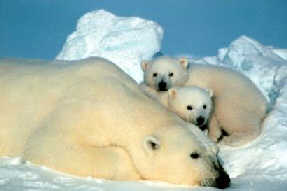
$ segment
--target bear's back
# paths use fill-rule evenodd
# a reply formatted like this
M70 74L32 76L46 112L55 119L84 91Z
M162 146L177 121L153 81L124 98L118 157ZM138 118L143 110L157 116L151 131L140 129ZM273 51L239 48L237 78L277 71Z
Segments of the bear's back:
M83 60L71 62L67 63L63 61L52 62L37 60L12 59L10 60L6 59L0 60L0 114L0 154L13 152L16 155L22 151L25 142L32 132L37 129L50 114L60 106L58 105L66 102L94 97L98 98L98 100L109 98L109 89L118 89L128 87L127 89L136 89L136 82L130 78L116 66L105 59L97 58L92 58Z
M123 126L126 129L133 124L137 123L138 125L152 128L157 123L162 124L174 119L171 114L167 114L164 108L154 101L145 96L137 86L136 82L111 62L101 58L90 58L88 59L66 63L66 62L57 61L57 63L40 61L18 60L9 61L5 60L0 60L0 71L6 74L0 77L0 112L0 154L14 152L10 155L17 155L23 150L23 146L27 139L36 129L41 127L50 116L58 110L68 108L71 104L75 104L80 107L82 104L90 101L93 106L93 111L99 118L112 120L104 120L106 125L103 127L110 128L117 126L119 132ZM142 119L152 119L155 114L158 118L155 122Z
M189 79L186 85L196 85L205 88L212 89L214 93L215 99L215 104L219 104L219 100L228 103L227 98L231 104L232 103L235 108L238 107L243 108L247 111L252 113L256 113L261 116L261 115L266 113L267 109L268 102L264 96L253 82L249 78L245 76L241 73L229 68L222 67L210 65L195 64L191 64L189 76Z
M210 65L196 64L191 64L189 75L189 79L186 85L194 85L199 86L203 88L211 89L214 91L215 97L220 94L224 94L229 95L230 91L232 91L234 96L236 95L238 99L246 96L246 92L252 93L255 102L258 102L259 105L266 105L266 99L260 91L252 81L241 73L229 68L222 67Z

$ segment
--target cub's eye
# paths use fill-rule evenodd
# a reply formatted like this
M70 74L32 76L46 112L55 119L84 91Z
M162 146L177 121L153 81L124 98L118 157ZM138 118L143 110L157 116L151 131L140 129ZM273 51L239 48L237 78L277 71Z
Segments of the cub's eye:
M169 73L168 75L169 77L173 77L174 74L173 73Z
M197 159L201 156L196 152L194 152L190 154L190 157L193 159Z
M192 110L194 108L190 105L187 105L187 110Z
M205 103L203 106L203 109L206 109L207 107Z
M153 73L153 77L157 77L157 73Z

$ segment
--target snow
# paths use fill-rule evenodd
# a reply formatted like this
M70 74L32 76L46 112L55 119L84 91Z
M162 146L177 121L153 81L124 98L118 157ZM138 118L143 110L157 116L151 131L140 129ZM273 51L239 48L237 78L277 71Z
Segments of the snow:
M275 53L272 48L264 46L258 42L245 36L241 36L230 44L229 48L223 48L218 50L218 55L213 57L206 57L202 59L197 59L193 62L201 63L205 63L233 68L243 73L255 83L263 93L269 101L270 101L273 105L279 90L278 87L280 83L281 77L276 74L281 71L286 65L286 60L283 59ZM193 59L190 60L193 61Z
M79 19L76 30L70 35L69 35L63 48L56 58L60 60L73 60L86 58L90 56L100 56L119 64L120 67L137 81L141 81L143 74L139 64L141 60L151 59L154 54L160 50L160 46L163 35L163 29L155 22L136 17L118 17L110 13L102 10L87 13Z
M270 102L270 111L263 124L263 130L261 136L249 144L241 147L233 148L225 146L220 146L220 155L224 162L224 166L231 178L232 184L227 190L249 190L253 191L270 190L286 190L287 186L287 65L287 49L276 49L262 44L246 36L241 36L226 47L219 50L216 56L200 58L190 58L190 62L217 65L232 68L241 72L252 80L259 88ZM67 41L56 59L74 60L92 56L102 56L111 60L139 82L142 78L139 64L142 59L150 59L155 53L159 54L163 32L158 24L138 18L128 18L118 17L105 11L101 10L88 13L79 20L77 30L68 37ZM80 178L60 173L44 167L39 167L17 158L1 158L0 163L0 190L9 190L13 191L24 190L58 190L81 191L134 190L139 191L152 190L156 191L171 190L177 191L190 190L188 187L164 183L143 181L139 182L115 181L87 178ZM195 187L191 190L216 190L215 188Z
M287 49L273 49L274 53L281 57L283 59L287 60Z
M200 59L189 58L191 62L217 65L232 68L241 72L251 79L259 88L270 102L270 111L263 124L264 127L261 136L251 143L242 147L232 148L221 146L221 154L225 162L225 167L232 178L243 177L249 177L251 179L263 177L267 181L276 179L282 181L287 179L287 106L287 61L274 52L273 48L267 47L252 39L245 36L242 36L231 43L229 47L220 49L217 56L207 57Z

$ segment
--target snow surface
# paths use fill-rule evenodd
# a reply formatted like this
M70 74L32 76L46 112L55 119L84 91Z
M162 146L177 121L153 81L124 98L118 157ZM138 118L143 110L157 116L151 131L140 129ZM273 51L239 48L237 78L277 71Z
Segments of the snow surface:
M100 56L119 64L120 67L137 81L141 81L143 76L142 71L140 68L140 61L144 59L151 59L154 54L160 50L161 41L163 36L163 29L155 22L136 17L118 17L110 13L103 10L90 12L81 17L78 22L76 31L69 35L63 48L56 58L60 60L74 60L86 58L90 56Z
M287 49L273 49L274 53L276 54L282 58L286 60L287 60Z
M287 190L287 64L286 55L287 49L273 49L245 36L241 36L225 48L220 49L217 56L208 57L197 59L190 57L190 62L219 65L232 68L241 72L250 78L260 89L270 102L270 111L264 122L262 135L249 144L241 147L233 148L225 146L221 146L220 154L224 162L224 166L231 178L232 184L227 190L249 190L253 191L272 190ZM119 65L125 71L138 81L142 79L139 63L143 59L151 58L153 54L159 51L163 34L160 26L153 22L137 18L127 18L117 17L103 10L88 13L81 18L78 23L77 31L70 35L62 51L57 58L69 60L78 59L96 55L106 57ZM63 174L43 167L39 167L17 158L1 158L0 163L0 190L16 191L21 190L36 190L40 191L49 190L54 191L58 190L81 191L105 191L109 190L118 191L128 190L143 191L148 190L161 191L165 190L176 191L190 190L190 187L181 186L164 183L143 181L139 182L122 182L88 178L84 179ZM195 187L191 190L217 190L214 188Z

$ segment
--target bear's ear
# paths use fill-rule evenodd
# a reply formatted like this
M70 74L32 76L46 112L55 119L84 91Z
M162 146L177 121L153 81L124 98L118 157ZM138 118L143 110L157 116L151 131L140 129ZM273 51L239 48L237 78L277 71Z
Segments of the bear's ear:
M182 57L182 58L179 59L180 64L186 69L187 69L189 63L187 58Z
M172 88L168 90L168 96L169 98L174 99L176 97L177 93L176 89L174 88Z
M144 147L147 152L150 153L153 151L155 151L159 149L160 149L160 141L158 137L154 136L150 135L152 136L147 136L144 140Z
M206 90L209 94L210 97L213 97L214 95L213 90L211 89L206 89Z
M146 71L148 66L150 63L150 61L144 60L141 62L141 65L142 71L146 72L144 71Z

